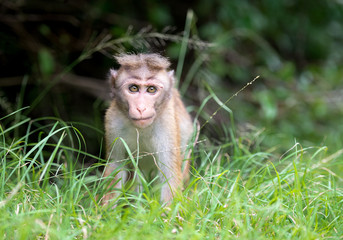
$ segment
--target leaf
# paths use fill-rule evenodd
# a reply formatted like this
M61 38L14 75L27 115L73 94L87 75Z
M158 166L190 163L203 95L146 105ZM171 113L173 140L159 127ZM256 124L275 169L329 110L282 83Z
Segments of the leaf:
M39 51L38 56L38 61L40 70L43 76L48 76L52 74L54 70L55 66L54 59L52 55L46 48L43 48Z

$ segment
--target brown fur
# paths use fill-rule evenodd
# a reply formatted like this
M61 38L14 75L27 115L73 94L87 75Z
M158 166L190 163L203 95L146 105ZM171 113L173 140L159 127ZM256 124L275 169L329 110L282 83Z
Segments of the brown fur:
M140 54L136 55L132 54L122 54L114 57L121 66L122 67L132 69L136 69L140 67L145 65L151 70L157 70L168 69L170 65L170 63L168 59L158 54L153 53L155 54Z

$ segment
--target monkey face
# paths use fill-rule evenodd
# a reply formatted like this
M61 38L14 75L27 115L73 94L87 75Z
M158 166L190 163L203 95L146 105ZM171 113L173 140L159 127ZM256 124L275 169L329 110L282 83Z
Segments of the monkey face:
M155 82L147 81L142 82L133 80L134 81L129 81L123 86L123 90L126 96L128 103L129 108L128 115L134 125L139 128L144 128L152 124L154 120L156 115L155 104L163 94L163 85L154 83Z
M126 110L125 108L126 114L136 128L145 128L151 125L154 121L161 103L166 103L169 99L169 94L172 82L167 72L150 73L150 71L137 71L136 69L135 74L123 74L117 78L118 89L119 93L115 95L118 102L125 102ZM140 76L136 73L140 73Z

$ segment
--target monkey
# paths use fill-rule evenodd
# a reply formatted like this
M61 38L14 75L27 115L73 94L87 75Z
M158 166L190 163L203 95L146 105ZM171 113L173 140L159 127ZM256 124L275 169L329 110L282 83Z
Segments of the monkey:
M125 144L133 151L140 155L150 155L138 160L138 167L145 174L151 174L158 177L161 187L160 202L170 204L176 193L182 190L183 183L189 180L189 174L190 160L185 160L183 172L182 166L185 150L193 134L193 122L182 101L179 93L175 86L174 70L169 70L171 63L167 58L155 53L141 54L121 54L114 57L120 66L118 70L110 69L109 79L112 97L110 105L105 114L105 134L106 154L109 162L105 167L103 177L114 177L108 188L112 190L103 197L103 204L106 205L118 195L114 191L121 189L130 177L130 167Z

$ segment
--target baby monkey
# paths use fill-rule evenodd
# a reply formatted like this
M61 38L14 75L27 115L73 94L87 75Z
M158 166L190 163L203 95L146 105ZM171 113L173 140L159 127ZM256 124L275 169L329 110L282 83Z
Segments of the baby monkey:
M182 189L183 181L188 181L189 160L186 160L182 171L184 152L193 133L193 126L191 118L182 101L178 91L174 86L174 70L169 71L170 63L168 59L158 54L127 54L114 57L121 66L118 70L110 69L110 82L113 98L105 116L105 132L107 156L110 162L105 169L103 177L114 176L109 188L110 192L104 196L103 203L106 204L116 196L115 191L122 188L123 184L130 179L130 174L134 170L130 164L124 144L119 138L125 141L130 150L140 156L147 156L138 159L138 166L145 176L158 176L161 184L161 202L170 203L175 193Z

